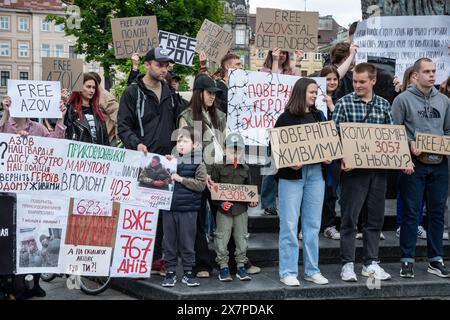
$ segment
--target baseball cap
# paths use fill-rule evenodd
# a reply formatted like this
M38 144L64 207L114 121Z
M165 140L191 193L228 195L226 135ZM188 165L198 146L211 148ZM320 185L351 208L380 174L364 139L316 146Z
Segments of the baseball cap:
M160 62L168 62L175 63L172 58L169 57L169 52L166 50L162 48L158 47L159 48L153 48L149 51L147 53L145 56L144 61L149 61L154 60Z
M181 81L181 77L172 71L169 71L169 72L171 79L179 81Z
M217 86L215 81L210 77L207 75L201 75L197 77L198 78L194 81L194 85L193 89L199 89L206 90L210 92L223 92Z
M225 142L226 148L231 148L236 147L239 149L244 149L245 147L244 139L243 138L240 134L236 133L230 133L226 138Z

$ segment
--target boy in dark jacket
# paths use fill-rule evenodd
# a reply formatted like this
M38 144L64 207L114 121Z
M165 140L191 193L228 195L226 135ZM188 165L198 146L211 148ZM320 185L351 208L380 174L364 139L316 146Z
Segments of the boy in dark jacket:
M217 227L215 236L216 260L219 265L220 270L219 281L232 281L228 265L229 255L227 248L232 232L236 245L235 257L237 265L237 277L241 280L251 280L251 278L247 273L245 265L248 261L246 254L248 232L247 228L248 222L248 218L247 209L250 204L243 202L239 202L217 201L218 208L216 223ZM216 183L222 183L247 185L251 184L250 171L248 166L240 162L243 157L245 145L242 137L238 134L230 134L226 139L226 161L222 164L214 164L211 168L211 179ZM250 206L255 207L258 203L251 203Z
M207 177L207 172L205 164L201 160L201 154L196 153L201 138L194 133L193 127L184 127L178 131L176 149L178 154L176 156L178 161L177 168L177 173L172 175L172 179L175 183L171 207L171 211L162 211L164 235L165 258L167 271L166 276L162 284L163 287L173 287L177 281L176 272L178 256L178 250L182 259L184 274L182 282L191 287L200 285L192 270L195 264L195 254L194 247L196 236L196 230L197 212L200 208L201 204L202 193L206 185ZM170 160L174 157L172 155L165 156Z

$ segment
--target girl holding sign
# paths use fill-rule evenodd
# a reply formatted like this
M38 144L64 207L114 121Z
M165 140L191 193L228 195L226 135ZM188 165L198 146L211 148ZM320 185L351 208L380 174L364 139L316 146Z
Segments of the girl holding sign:
M273 51L269 49L269 51L263 66L260 70L260 72L268 72L299 76L301 75L300 69L300 64L304 56L304 52L301 50L295 50L296 58L296 68L291 68L290 63L290 56L288 51L283 51L276 47Z
M319 236L321 221L321 215L325 186L323 167L321 163L304 165L300 164L291 167L279 169L276 176L279 180L279 186L278 191L280 203L279 262L279 269L280 281L288 286L296 286L300 284L297 278L298 274L299 243L297 237L298 220L300 210L303 236L304 279L317 284L327 284L328 280L322 276L318 267L319 243ZM276 121L275 128L326 121L324 114L316 108L315 104L317 97L318 86L314 80L306 78L301 78L296 82L285 110Z
M66 132L66 138L72 140L109 146L109 141L108 132L106 128L105 118L104 114L100 111L99 102L99 93L97 79L92 75L85 72L83 80L83 87L81 91L74 91L69 98L67 108L67 113L64 119L64 123L67 127Z

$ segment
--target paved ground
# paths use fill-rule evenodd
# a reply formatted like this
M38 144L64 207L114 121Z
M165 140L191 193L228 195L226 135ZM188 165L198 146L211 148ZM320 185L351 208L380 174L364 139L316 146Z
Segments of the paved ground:
M73 289L72 290L68 289L66 282L67 278L57 278L52 281L48 283L42 281L40 282L42 287L46 292L47 296L43 298L33 298L30 300L135 300L135 298L129 296L118 291L112 289L108 289L104 292L99 295L95 296L89 296L85 294L79 290Z

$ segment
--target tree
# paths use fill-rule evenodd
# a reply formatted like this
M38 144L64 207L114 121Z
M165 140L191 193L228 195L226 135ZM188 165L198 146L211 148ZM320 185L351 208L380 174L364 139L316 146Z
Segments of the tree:
M105 71L105 88L110 89L111 67L116 66L126 66L128 59L115 59L112 44L111 18L116 18L136 16L156 15L159 29L195 37L202 23L205 18L215 22L220 23L223 16L224 3L220 0L114 0L73 0L72 3L80 8L81 20L79 29L65 25L65 35L74 35L77 39L76 45L77 53L86 55L86 62L96 61L100 62ZM64 24L67 18L54 15L49 15L46 20L53 21L57 24ZM191 71L187 68L178 68L177 72L185 74Z

